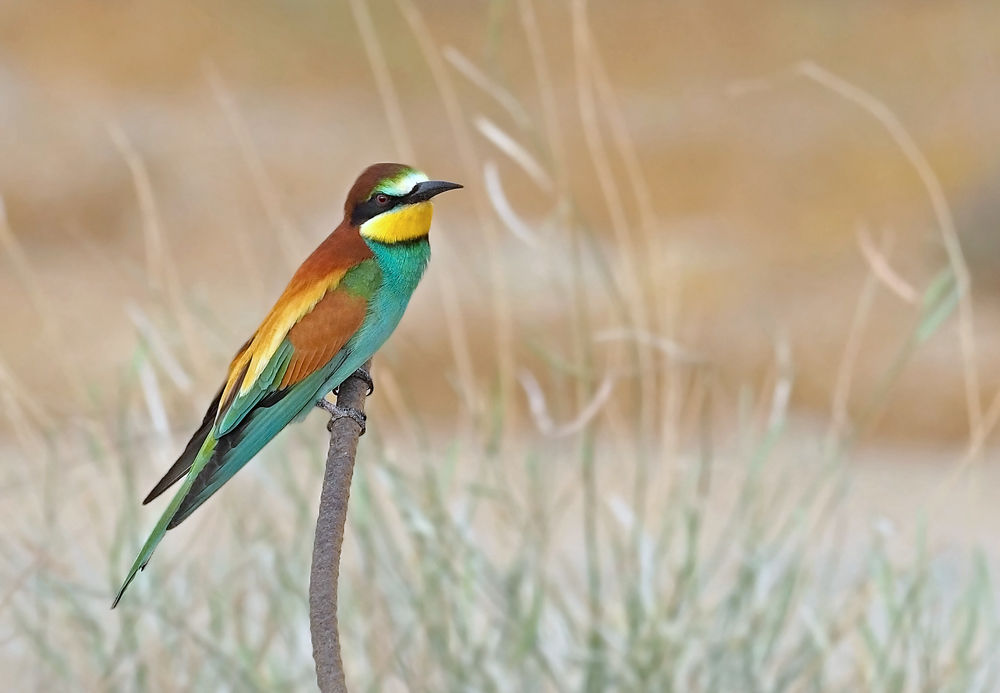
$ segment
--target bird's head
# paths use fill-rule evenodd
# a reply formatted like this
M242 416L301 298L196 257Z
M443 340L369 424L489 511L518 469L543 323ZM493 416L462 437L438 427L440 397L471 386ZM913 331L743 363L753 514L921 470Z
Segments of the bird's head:
M373 164L361 174L350 191L345 206L345 214L351 225L357 227L364 239L388 244L411 241L428 236L432 215L431 198L445 191L463 187L455 183L429 180L425 174L405 165L389 163Z

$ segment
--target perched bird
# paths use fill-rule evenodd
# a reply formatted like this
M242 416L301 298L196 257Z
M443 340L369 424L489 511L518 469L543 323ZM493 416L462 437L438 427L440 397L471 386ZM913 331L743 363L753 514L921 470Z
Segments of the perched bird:
M361 174L347 196L343 221L303 263L258 329L232 360L226 380L182 454L142 502L147 504L184 477L184 482L154 528L134 562L111 608L115 607L138 572L143 569L166 532L180 524L290 423L301 419L366 362L396 328L430 258L428 235L432 217L431 197L462 186L454 183L429 180L423 173L401 164L381 163L369 167ZM364 428L364 415L357 410L341 410L334 414L351 416Z

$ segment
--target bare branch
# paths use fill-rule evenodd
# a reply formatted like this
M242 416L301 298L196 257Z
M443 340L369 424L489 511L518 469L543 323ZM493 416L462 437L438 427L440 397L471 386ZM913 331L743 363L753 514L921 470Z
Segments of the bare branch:
M331 433L316 529L309 590L310 626L319 689L323 693L347 693L340 648L337 615L337 599L340 561L353 471L359 436L362 431L360 424L351 417L332 418L328 427ZM340 385L337 397L337 406L363 411L369 384L353 374ZM363 368L370 370L370 359Z

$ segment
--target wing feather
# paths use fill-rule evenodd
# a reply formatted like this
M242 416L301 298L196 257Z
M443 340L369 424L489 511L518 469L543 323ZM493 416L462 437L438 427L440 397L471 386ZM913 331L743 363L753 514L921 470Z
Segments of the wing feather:
M222 394L221 389L211 403L204 417L201 425L192 436L185 448L177 460L143 500L141 504L146 505L159 496L187 474L204 444L211 431Z
M186 474L184 481L139 552L113 604L117 603L138 572L145 567L166 531L184 520L253 457L258 451L290 422L309 410L323 388L340 373L353 350L348 346L367 316L369 299L382 278L370 249L357 231L345 222L302 264L277 303L248 344L233 359L226 382L186 449L146 500L148 502Z
M353 324L350 319L343 325L336 312L343 308L342 299L329 301L329 297L352 293L337 291L344 277L353 269L372 260L373 254L356 229L341 227L327 238L300 267L245 349L232 361L216 419L217 433L223 435L234 427L268 391L302 380L310 371L299 359L307 358L305 354L285 353L288 344L297 352L300 347L310 352L317 348L324 350L312 363L312 371L331 358L350 335L350 331L334 350L320 344L321 340L335 336ZM322 304L320 315L335 322L326 332L317 326L301 330L296 329L302 322L315 323L307 318ZM293 331L302 332L297 344L290 338Z
M362 324L368 307L367 299L344 290L336 290L330 292L304 317L288 332L288 340L293 348L293 357L279 385L279 389L284 389L302 380L324 364L330 361Z

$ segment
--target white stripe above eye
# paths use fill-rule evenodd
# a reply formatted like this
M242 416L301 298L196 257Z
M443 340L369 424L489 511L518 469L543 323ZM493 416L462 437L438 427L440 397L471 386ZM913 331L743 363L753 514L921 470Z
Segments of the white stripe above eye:
M386 194L397 197L407 195L419 183L429 181L428 177L421 172L411 169L399 178L395 179L384 180L378 185L377 190Z

